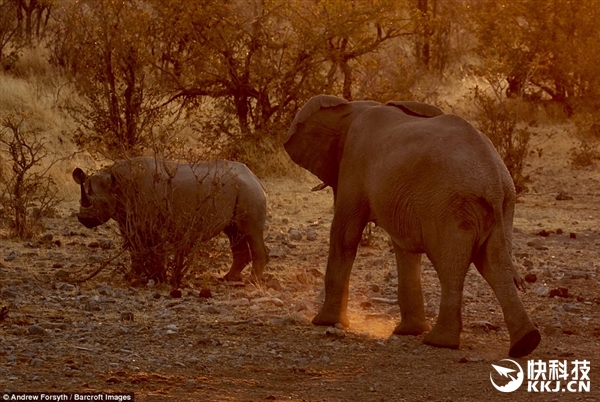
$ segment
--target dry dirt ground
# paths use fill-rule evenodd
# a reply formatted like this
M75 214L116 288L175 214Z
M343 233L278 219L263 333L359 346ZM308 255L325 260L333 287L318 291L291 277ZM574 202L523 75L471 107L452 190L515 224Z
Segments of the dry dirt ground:
M218 280L226 272L229 255L217 249L203 272L195 273L182 290L182 298L172 298L168 287L130 288L113 264L96 277L80 285L69 284L65 275L82 275L116 252L117 239L109 226L87 231L74 218L77 201L68 202L59 216L46 222L45 238L29 242L1 241L0 246L0 306L8 306L8 315L0 321L0 393L12 391L77 392L133 392L137 401L247 401L270 400L313 401L383 401L564 400L600 401L600 169L570 170L566 157L572 143L558 127L556 136L537 135L534 139L543 152L531 156L527 172L531 177L530 192L520 197L515 216L514 251L522 274L537 278L521 296L528 312L544 336L540 345L530 356L517 360L527 373L527 361L589 360L591 392L528 393L525 385L510 395L495 390L490 383L491 365L507 358L509 339L499 305L488 285L472 267L467 277L463 310L464 329L459 350L438 349L422 345L422 337L401 337L390 335L399 319L394 258L384 234L375 228L368 244L361 247L352 274L350 298L350 329L334 330L310 325L322 299L332 201L330 191L310 192L317 179L265 179L270 207L267 243L273 257L267 269L272 278L267 287L228 285ZM427 316L434 323L440 296L439 281L429 261L423 262L423 276ZM198 297L201 289L210 290L211 298Z

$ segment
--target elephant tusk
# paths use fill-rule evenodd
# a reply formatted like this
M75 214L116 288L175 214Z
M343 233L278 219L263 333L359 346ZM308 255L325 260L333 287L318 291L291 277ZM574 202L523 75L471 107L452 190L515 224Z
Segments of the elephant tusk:
M320 191L328 187L328 185L322 182L322 183L319 184L311 189L311 191Z

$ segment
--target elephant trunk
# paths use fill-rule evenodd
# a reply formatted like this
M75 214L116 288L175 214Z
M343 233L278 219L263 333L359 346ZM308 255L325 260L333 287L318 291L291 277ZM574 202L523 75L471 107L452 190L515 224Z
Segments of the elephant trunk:
M84 186L83 182L80 186L81 190L81 199L80 203L83 208L88 208L92 205L90 200L89 199L84 187Z

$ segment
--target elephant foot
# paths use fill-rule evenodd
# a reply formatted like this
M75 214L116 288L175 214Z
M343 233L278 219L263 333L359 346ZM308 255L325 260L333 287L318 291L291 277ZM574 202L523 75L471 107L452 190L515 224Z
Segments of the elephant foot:
M333 313L327 310L322 309L312 321L312 325L323 326L334 326L339 323L345 327L349 327L350 323L345 312Z
M541 336L539 331L535 328L528 331L522 336L514 336L518 339L514 342L511 342L511 346L509 352L509 357L517 358L525 356L531 353L539 344L541 340Z
M458 349L460 342L460 332L454 335L445 331L436 330L435 326L434 329L425 336L423 343L431 346L443 348Z
M419 335L423 333L431 330L431 326L425 321L415 321L403 320L396 327L393 333L397 335Z
M228 272L223 278L225 281L230 282L242 282L243 280L243 279L240 273L237 273L233 274L230 272Z

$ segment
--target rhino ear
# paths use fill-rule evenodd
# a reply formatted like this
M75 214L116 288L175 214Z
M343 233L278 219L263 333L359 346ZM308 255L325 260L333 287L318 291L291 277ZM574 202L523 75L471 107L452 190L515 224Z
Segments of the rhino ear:
M284 145L286 151L294 162L308 170L322 180L324 184L336 189L337 185L338 173L345 137L349 127L356 115L365 109L365 105L372 106L375 102L351 102L331 95L319 95L310 99L300 110L295 117L288 132L288 138Z
M87 177L87 176L83 170L79 168L75 168L72 174L73 179L77 184L82 185L85 181Z
M418 117L422 117L426 118L438 116L446 114L442 110L432 105L420 102L410 101L390 101L385 105L389 106L393 106L398 108L408 115Z

